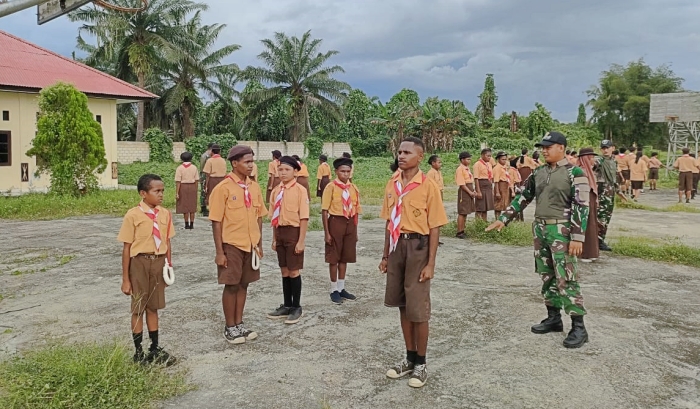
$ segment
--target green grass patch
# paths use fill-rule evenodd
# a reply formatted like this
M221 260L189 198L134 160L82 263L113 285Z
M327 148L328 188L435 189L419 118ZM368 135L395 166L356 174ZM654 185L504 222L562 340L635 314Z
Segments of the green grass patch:
M643 237L619 237L612 246L614 254L661 262L665 262L685 265L693 267L700 267L700 250L683 244L678 238L661 240Z
M61 256L58 262L58 265L61 266L66 264L72 260L75 256L71 255L63 255L65 256Z
M4 334L10 334L14 331L10 328L8 328L4 330L3 333Z
M670 212L693 213L700 213L700 209L693 206L682 203L679 203L669 206L663 208L647 205L632 201L624 202L616 198L616 207L623 209L643 210L647 211L660 212Z
M307 231L323 231L324 229L322 222L319 218L313 218L309 219L308 227Z
M465 233L467 238L478 242L487 243L516 246L531 246L533 241L532 236L532 228L530 224L519 222L512 222L500 232L493 231L487 232L485 230L490 223L479 219L477 220L469 220L465 226ZM445 237L454 237L457 231L456 220L441 228L441 234Z
M100 408L107 409L148 407L159 401L182 394L193 388L185 384L183 371L174 372L158 367L145 367L133 364L131 360L131 353L126 347L115 344L81 344L77 345L58 345L30 351L19 357L0 364L0 407L8 409L27 409L40 408L53 409L66 408L77 409Z
M374 213L364 213L361 215L361 219L364 220L373 220L379 217Z

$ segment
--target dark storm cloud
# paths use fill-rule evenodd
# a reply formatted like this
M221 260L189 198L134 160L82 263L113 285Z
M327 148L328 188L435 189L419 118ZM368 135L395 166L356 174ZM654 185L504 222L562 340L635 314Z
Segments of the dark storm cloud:
M684 0L629 0L572 2L553 0L365 0L348 1L314 0L264 0L232 3L228 0L209 0L210 10L204 15L208 23L219 22L228 24L220 43L235 43L243 46L232 58L242 67L257 63L256 56L261 50L260 39L270 37L277 31L298 35L310 29L313 35L324 39L324 47L341 51L333 61L347 69L343 79L385 100L403 87L416 89L423 98L436 95L452 99L463 99L473 110L486 73L494 73L499 97L497 111L530 112L536 101L542 103L561 120L574 120L578 103L586 100L585 92L612 63L625 63L643 57L651 66L667 63L686 80L686 89L700 89L700 31L696 28L700 15L700 2ZM68 55L73 49L77 26L62 19L37 28L34 16L26 12L0 20L0 28Z

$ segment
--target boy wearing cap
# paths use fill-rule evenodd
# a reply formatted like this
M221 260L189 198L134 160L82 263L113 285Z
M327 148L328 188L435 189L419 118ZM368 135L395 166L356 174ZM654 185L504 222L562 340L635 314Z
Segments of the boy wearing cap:
M206 175L203 170L205 165L207 161L211 156L211 149L215 143L210 143L207 145L207 149L200 157L200 165L199 169L200 173L200 187L201 185L200 194L200 204L202 216L207 217L208 213L206 202Z
M296 324L303 315L300 299L302 287L301 272L303 268L305 241L309 217L309 205L308 194L305 188L296 182L295 175L301 168L298 162L290 156L283 156L279 159L278 174L281 183L273 189L271 197L273 201L271 224L273 228L272 249L276 251L279 265L282 274L284 303L278 308L267 315L271 319L286 319L284 324Z
M455 175L455 182L458 187L457 208L458 217L457 222L457 229L456 238L462 239L466 238L464 231L466 222L467 216L475 211L474 199L476 195L474 188L474 178L470 170L471 153L464 151L459 154L460 165L457 168Z
M501 212L505 210L510 202L509 200L510 196L510 184L509 182L510 176L506 168L507 160L507 155L504 151L497 152L496 159L497 163L493 170L494 191L495 199L494 207L495 213L495 217L498 218L501 214Z
M383 257L378 269L387 275L385 298L385 306L399 308L401 324L406 348L406 358L386 372L386 376L393 379L398 379L411 373L408 385L417 388L424 386L427 381L426 358L431 308L430 297L430 283L434 275L436 255L439 242L440 227L448 223L447 218L437 185L420 171L419 165L424 156L424 144L420 139L412 137L403 140L398 149L399 173L392 177L386 185L383 203L380 215L387 223Z
M211 148L212 156L206 162L203 171L206 175L206 181L205 185L206 189L206 202L208 205L209 198L214 188L223 180L227 173L227 167L226 160L221 157L220 153L221 149L220 146L215 144Z
M649 176L650 190L657 190L657 182L659 178L659 170L663 165L658 158L658 153L653 151L649 160Z
M624 180L618 167L618 163L617 157L614 153L614 147L611 140L603 140L600 145L601 155L596 157L593 168L596 174L598 205L597 210L598 232L598 242L599 250L604 251L613 251L605 241L609 224L611 220L614 208L615 200L615 196L619 186L617 180Z
M589 213L588 203L590 190L589 182L583 170L570 164L565 155L566 137L558 132L549 132L537 146L541 147L547 164L536 169L528 180L523 191L517 196L499 219L486 228L486 232L495 229L499 231L534 199L537 203L533 228L536 272L540 274L543 283L542 291L549 316L539 324L534 325L531 329L533 333L541 334L564 331L560 311L562 307L572 320L572 328L563 343L566 348L578 348L589 340L582 317L586 314L579 284L576 280L577 272L576 258L581 255Z
M224 337L230 344L241 344L257 338L257 333L244 327L243 316L249 284L261 279L259 267L253 265L254 253L261 259L263 255L262 244L262 217L267 214L260 187L257 183L249 178L254 162L252 149L244 145L235 145L228 153L227 158L232 166L232 170L219 185L214 188L210 197L210 213L209 218L212 222L213 235L216 253L215 262L217 266L218 283L224 286L222 297L222 304L225 320Z
M278 172L279 160L282 156L280 150L274 150L270 153L272 153L273 160L269 162L268 167L268 180L266 194L266 203L271 204L270 199L271 193L273 189L279 185L280 181L278 176Z
M297 183L301 184L307 191L309 201L311 199L310 195L309 186L309 174L307 166L306 166L298 155L291 155L298 163L301 169L296 173L296 177Z
M161 206L164 192L164 183L158 175L146 174L139 178L137 188L142 200L137 206L129 210L124 217L117 239L123 243L122 256L122 281L121 290L126 295L131 296L131 324L132 336L135 347L134 363L157 363L169 366L175 363L175 358L165 351L159 345L159 323L158 310L165 308L165 283L163 279L163 268L167 259L172 267L171 240L175 233L170 212ZM142 346L143 334L143 319L144 313L151 343L148 354L144 354Z
M331 284L330 295L331 301L336 304L340 304L345 300L353 300L357 298L345 289L345 281L347 269L347 263L356 263L356 254L358 215L361 214L360 195L358 188L349 181L353 161L348 158L338 158L333 163L336 175L336 179L326 187L323 193L321 206L322 212L322 220L324 228L325 260L329 265L329 272Z
M486 221L488 211L494 210L493 174L493 168L491 163L492 159L492 152L490 148L486 148L481 151L481 158L475 163L473 167L475 182L476 197L475 204L477 217L481 218L482 220Z
M327 162L327 156L323 154L319 156L319 165L317 169L317 191L316 193L317 197L322 197L324 191L326 187L330 181L331 171L330 167Z
M443 196L444 188L444 182L443 177L440 170L442 166L442 162L438 155L431 155L428 161L431 167L427 173L427 177L433 180L438 186L440 190L441 196L444 200L444 194Z
M683 192L685 193L686 203L690 203L690 199L693 188L693 169L695 169L695 159L690 156L690 149L686 147L682 149L683 155L674 161L673 167L679 171L679 186L678 191L679 203L682 203Z

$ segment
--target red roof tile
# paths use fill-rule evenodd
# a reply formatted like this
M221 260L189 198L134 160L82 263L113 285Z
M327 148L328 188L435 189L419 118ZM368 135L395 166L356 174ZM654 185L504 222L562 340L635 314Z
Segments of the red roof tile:
M5 88L31 89L37 91L60 81L72 84L79 90L89 95L105 97L113 97L117 99L138 100L158 98L158 96L93 68L40 47L0 30L0 89Z

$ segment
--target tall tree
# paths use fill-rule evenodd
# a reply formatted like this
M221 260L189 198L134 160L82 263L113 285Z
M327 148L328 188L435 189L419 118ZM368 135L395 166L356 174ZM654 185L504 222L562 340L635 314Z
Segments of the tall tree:
M496 91L494 78L493 74L487 74L485 81L483 92L479 96L480 103L479 104L476 112L481 125L484 129L488 129L493 126L495 118L495 109L498 99Z
M256 114L266 110L272 105L278 102L281 96L285 96L289 101L291 108L291 120L292 124L289 134L290 141L299 141L312 131L310 122L309 111L312 106L317 108L321 113L338 119L342 117L341 105L351 87L346 83L332 77L345 71L340 65L327 66L328 60L339 52L334 50L320 53L322 39L312 39L309 30L300 37L290 37L283 33L276 33L273 39L262 40L265 50L257 57L264 62L265 67L247 67L246 72L247 78L272 86L247 95L254 106L252 113Z
M585 105L582 103L580 103L578 109L578 114L576 122L579 125L586 125L587 121L587 117Z
M88 44L81 36L85 34L95 37L98 45L92 48L94 59L104 58L108 61L114 61L113 70L123 79L134 76L139 87L146 88L147 82L155 67L161 66L163 59L174 59L180 50L190 48L192 40L184 32L182 23L187 15L198 10L206 10L208 5L188 0L151 0L145 10L131 14L97 6L80 9L68 16L73 21L84 22L79 31L78 46ZM138 110L136 139L141 140L143 136L144 126L145 106L144 102L138 102ZM134 3L130 0L114 0L110 2L115 6L132 7Z
M548 132L553 130L554 122L551 116L551 112L546 109L541 103L535 103L535 109L529 113L526 123L528 136L532 139L537 139L542 137Z

